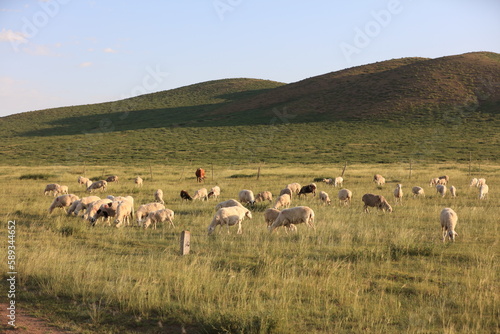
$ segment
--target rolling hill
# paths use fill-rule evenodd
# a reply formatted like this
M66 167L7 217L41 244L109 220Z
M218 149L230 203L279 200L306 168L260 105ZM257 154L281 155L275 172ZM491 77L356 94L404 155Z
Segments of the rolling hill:
M218 163L342 161L346 159L359 162L391 162L411 159L436 161L465 159L469 152L476 152L479 159L497 160L500 137L500 54L486 52L476 52L433 59L421 58L401 58L355 67L310 78L289 84L257 79L228 79L211 81L113 102L40 110L0 118L1 159L9 163L54 163L79 164L85 161L112 163L117 161L144 162L214 161Z

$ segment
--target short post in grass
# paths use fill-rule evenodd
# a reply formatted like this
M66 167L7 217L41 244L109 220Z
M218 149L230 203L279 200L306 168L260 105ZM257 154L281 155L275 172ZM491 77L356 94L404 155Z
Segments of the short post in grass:
M181 232L180 241L180 255L185 255L189 254L190 248L190 232L188 231L183 231Z

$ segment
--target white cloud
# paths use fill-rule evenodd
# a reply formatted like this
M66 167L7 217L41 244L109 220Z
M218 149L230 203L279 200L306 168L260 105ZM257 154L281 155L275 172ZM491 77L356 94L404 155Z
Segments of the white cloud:
M23 33L19 32L15 32L11 30L6 30L4 27L0 32L0 42L14 42L27 43L27 41L26 37Z
M107 53L116 53L117 51L113 49L108 47L109 48L104 49L104 52Z
M89 67L93 65L93 63L91 62L84 62L80 64L79 63L79 67L83 68L85 67Z

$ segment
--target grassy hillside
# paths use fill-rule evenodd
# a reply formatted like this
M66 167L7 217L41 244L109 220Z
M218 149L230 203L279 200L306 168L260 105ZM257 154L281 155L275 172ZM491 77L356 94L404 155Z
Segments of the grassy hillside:
M354 162L395 162L413 159L432 162L468 159L471 151L480 160L499 160L498 147L500 139L500 54L480 52L432 59L420 58L396 59L342 70L288 84L256 79L231 79L212 81L114 102L36 111L0 118L0 158L6 163L58 164L111 163L118 161L139 164L143 163L196 164L211 162L222 164L255 162L326 163L347 160Z

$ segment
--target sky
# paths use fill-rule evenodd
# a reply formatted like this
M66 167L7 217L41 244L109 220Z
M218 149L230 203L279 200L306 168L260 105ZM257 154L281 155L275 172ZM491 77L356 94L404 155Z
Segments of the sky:
M258 78L288 83L355 66L401 57L424 57L433 58L476 51L500 52L500 0L361 0L357 1L319 0L308 1L288 0L151 0L142 1L112 0L0 0L0 117L11 114L48 108L113 101L138 95L177 88L206 81L228 78Z

